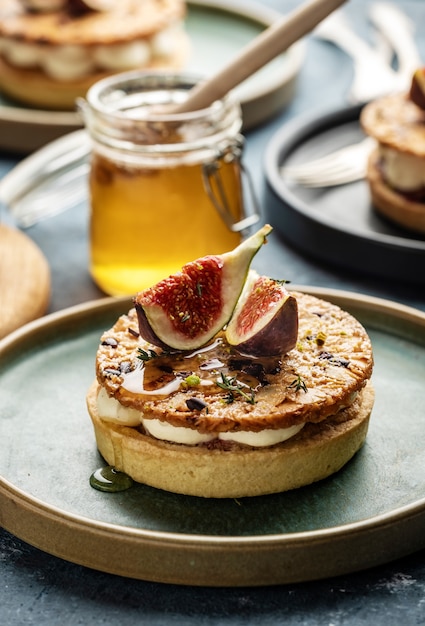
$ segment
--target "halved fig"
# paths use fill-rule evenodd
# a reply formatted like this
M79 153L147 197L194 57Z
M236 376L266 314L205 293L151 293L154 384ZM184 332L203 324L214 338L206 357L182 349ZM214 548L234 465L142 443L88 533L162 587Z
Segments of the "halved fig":
M259 276L254 270L250 270L245 286L226 330L225 334L227 342L244 355L257 357L262 356L276 356L285 354L295 347L298 334L298 310L296 298L289 293L282 282L263 276Z
M266 240L267 235L271 232L272 226L266 225L231 251L220 255L202 257L185 265L181 271L161 281L154 286L137 294L134 299L134 303L138 318L140 335L147 341L162 348L180 350L192 350L204 345L214 337L229 321L243 288L253 257Z
M425 68L418 68L414 73L412 79L409 95L410 100L414 102L417 106L424 110L425 110Z

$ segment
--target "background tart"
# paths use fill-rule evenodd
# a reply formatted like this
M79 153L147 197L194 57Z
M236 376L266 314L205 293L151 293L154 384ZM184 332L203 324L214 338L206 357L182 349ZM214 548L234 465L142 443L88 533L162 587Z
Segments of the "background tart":
M425 111L410 100L408 94L400 93L375 100L367 105L361 111L360 122L365 132L376 140L378 146L369 157L366 176L370 191L372 203L377 212L395 224L411 231L425 233Z
M74 13L66 8L54 11L38 12L25 11L23 4L17 0L4 0L0 5L0 87L7 95L32 106L61 109L74 109L76 98L84 95L93 83L111 74L129 70L178 69L183 66L189 54L190 43L183 26L187 6L183 0L122 0L112 3L111 10Z

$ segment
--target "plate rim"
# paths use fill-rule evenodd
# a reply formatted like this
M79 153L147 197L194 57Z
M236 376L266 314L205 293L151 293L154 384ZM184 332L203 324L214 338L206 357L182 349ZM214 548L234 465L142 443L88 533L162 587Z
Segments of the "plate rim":
M319 214L313 215L306 202L302 201L293 193L279 173L279 166L287 155L305 140L325 132L328 128L341 126L348 123L358 121L360 112L365 104L351 106L335 107L322 111L310 113L305 113L288 122L275 133L267 145L264 158L266 179L274 192L281 200L283 195L295 210L313 222L320 223L328 228L362 240L366 240L392 249L409 250L425 253L425 240L410 238L383 233L371 233L353 228L349 229L334 223L326 216ZM331 125L332 120L337 122Z
M391 560L425 547L425 540L411 533L393 546L395 531L409 522L422 528L425 520L425 497L387 512L358 521L326 528L290 533L276 533L264 535L207 535L143 529L94 520L49 504L27 493L0 476L0 522L3 527L22 539L53 555L103 571L136 578L181 584L224 586L253 586L311 580L353 571ZM69 546L59 546L46 537L44 524L67 532L79 536L79 541L83 542L97 534L101 535L101 540L111 544L119 544L123 550L126 543L134 543L138 550L149 552L148 563L127 568L119 563L106 563L90 554L79 560ZM282 559L296 558L301 547L317 550L323 566L328 541L335 547L340 543L344 550L352 550L351 543L362 545L366 537L381 532L384 538L376 554L366 556L361 553L350 567L340 562L333 565L325 564L323 570L305 573L305 565L296 563L288 570L271 575L262 571L262 560L269 558L278 566ZM107 314L127 306L131 301L128 297L114 298L108 297L71 306L29 323L0 340L0 355L32 334L41 332L56 323L63 323L70 318L84 319L91 316ZM349 304L367 311L392 313L393 317L406 320L425 328L425 313L418 309L382 298L336 289L291 284L290 288L331 300L341 306ZM227 568L232 554L240 555L242 551L252 570L249 574L223 572L223 567ZM204 571L203 563L192 564L198 551L207 554L206 560L218 571L209 576ZM157 557L168 551L169 571L164 571L163 565L156 563ZM37 521L43 521L43 530L28 528L35 514ZM221 558L226 554L222 568L217 562L217 556ZM382 545L386 545L389 551L382 553ZM182 573L182 566L193 566Z

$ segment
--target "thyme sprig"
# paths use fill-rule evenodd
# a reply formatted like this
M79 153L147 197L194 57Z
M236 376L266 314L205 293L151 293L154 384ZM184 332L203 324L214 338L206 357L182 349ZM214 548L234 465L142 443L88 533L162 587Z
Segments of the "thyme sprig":
M296 378L289 384L288 388L293 389L298 392L298 391L303 390L306 394L307 390L307 387L305 382L302 377L298 374Z
M222 371L220 374L221 380L217 380L216 383L219 387L229 392L225 395L225 400L227 404L233 403L235 399L235 395L241 395L247 402L251 404L255 404L255 397L254 390L246 385L237 381L237 376L226 376ZM245 389L249 389L249 393L246 392Z
M145 362L147 362L155 358L164 357L170 356L174 354L174 352L171 348L167 348L161 349L161 352L159 353L152 349L145 350L141 348L137 348L137 358Z
M273 278L270 280L272 280L277 284L283 286L283 285L291 283L291 280L287 279L279 279Z
M137 348L138 355L137 353L137 358L145 362L149 361L154 358L156 358L159 356L157 352L153 349L145 350L141 348Z

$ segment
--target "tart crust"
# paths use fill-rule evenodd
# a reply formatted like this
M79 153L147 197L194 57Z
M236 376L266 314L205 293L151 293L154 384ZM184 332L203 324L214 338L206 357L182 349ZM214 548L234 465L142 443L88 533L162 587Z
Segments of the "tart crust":
M425 202L416 202L397 192L388 185L383 178L379 166L379 158L378 151L374 151L369 158L367 168L367 178L369 185L373 206L377 212L394 223L413 232L425 233Z
M108 464L126 473L138 482L176 493L194 496L214 498L236 498L272 494L298 488L326 478L338 471L351 459L362 446L367 434L370 414L374 403L374 391L370 383L361 391L353 404L336 415L318 424L308 424L294 437L280 444L264 448L252 448L236 445L229 450L209 449L205 445L189 446L160 441L144 434L139 429L122 426L101 420L98 415L96 400L98 384L95 380L87 395L87 406L93 424L98 449Z

